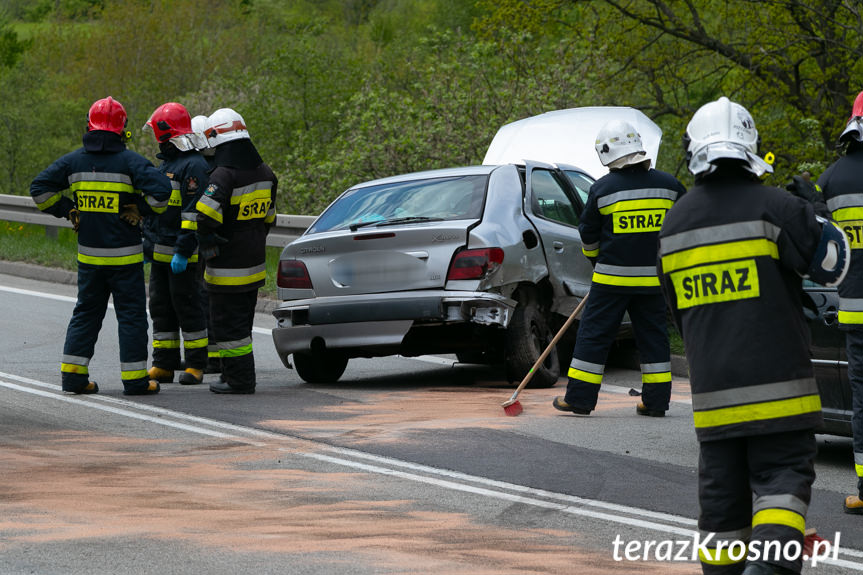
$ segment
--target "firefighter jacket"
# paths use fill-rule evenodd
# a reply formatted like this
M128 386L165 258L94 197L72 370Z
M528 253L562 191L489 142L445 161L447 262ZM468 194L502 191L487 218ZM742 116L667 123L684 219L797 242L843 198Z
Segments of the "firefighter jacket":
M197 204L198 237L202 251L215 242L214 237L218 239L218 254L207 260L204 278L209 291L236 292L256 290L264 284L266 277L266 236L275 218L275 204L277 189L277 179L272 171L260 158L249 140L235 140L220 145L216 151L216 168L210 173L209 184Z
M846 154L826 169L818 180L818 185L821 189L832 217L846 234L852 251L849 269L845 278L838 287L840 306L838 317L841 324L847 326L863 326L863 144L851 142Z
M641 165L611 171L591 185L587 202L583 211L579 228L585 255L595 263L592 281L606 290L633 293L659 293L660 289L655 267L657 237L667 211L685 190L682 184L670 174L652 169L645 170Z
M171 180L172 192L167 209L161 214L145 218L142 228L145 240L145 253L151 254L154 262L170 263L175 252L188 259L189 264L198 262L196 233L197 225L197 212L195 207L201 194L208 184L208 165L201 153L195 150L182 152L170 143L160 144L162 152L156 156L164 162L157 168Z
M695 427L698 440L704 441L814 428L822 422L820 397L810 361L809 330L803 314L802 276L807 273L822 234L811 204L780 189L764 186L738 166L726 166L698 182L668 213L660 233L658 271L666 301L683 336L689 366Z
M70 210L75 206L79 211L80 223L78 231L78 263L87 266L110 266L134 264L144 262L140 227L120 219L121 211L135 205L141 214L157 214L165 211L171 194L170 181L143 156L126 149L119 135L104 131L90 131L83 136L83 147L58 159L36 177L31 184L30 193L40 210L60 218L68 218ZM74 201L60 192L68 188L74 193Z

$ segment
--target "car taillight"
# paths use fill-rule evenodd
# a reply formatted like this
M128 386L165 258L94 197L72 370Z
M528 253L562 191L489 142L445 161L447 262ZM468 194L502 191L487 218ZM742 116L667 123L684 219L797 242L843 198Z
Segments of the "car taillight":
M307 269L304 263L298 260L283 260L279 262L277 278L277 287L297 289L312 289L312 283Z
M454 280L481 279L492 273L502 264L504 257L504 253L502 249L498 248L481 248L477 249L462 250L456 254L450 266L447 277L447 281Z

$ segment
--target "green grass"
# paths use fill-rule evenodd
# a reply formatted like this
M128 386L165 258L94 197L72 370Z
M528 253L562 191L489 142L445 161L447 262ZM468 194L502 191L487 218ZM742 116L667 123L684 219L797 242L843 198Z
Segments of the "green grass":
M0 260L32 263L38 265L72 271L77 271L77 241L75 232L67 228L53 228L57 233L56 239L47 235L45 226L0 220ZM276 276L281 248L275 247L267 247L267 277L265 286L260 289L260 296L275 298L277 293ZM149 266L145 265L145 273L149 279Z
M685 355L685 351L683 341L681 336L673 324L669 324L668 332L669 334L669 341L672 354L679 355Z

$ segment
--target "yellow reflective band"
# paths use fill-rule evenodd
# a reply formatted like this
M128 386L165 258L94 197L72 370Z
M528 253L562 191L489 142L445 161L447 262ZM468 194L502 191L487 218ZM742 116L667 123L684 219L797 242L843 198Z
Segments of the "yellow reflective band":
M615 212L612 217L613 221L613 234L655 232L660 230L666 209L659 209L657 210L645 210L635 211Z
M863 220L863 207L847 207L838 209L832 212L833 219L838 223L849 221L856 220Z
M199 260L198 253L194 254L190 257L188 259L188 263L197 263Z
M693 412L695 428L705 428L782 418L820 411L821 407L820 394L806 396L760 403L742 405L711 410Z
M271 202L269 195L267 197L241 203L237 217L237 220L247 220L266 217L269 211Z
M153 260L158 262L165 263L170 263L172 259L172 255L155 252L153 254Z
M183 220L181 223L181 228L183 229L192 230L196 230L198 229L197 222L195 221L189 221Z
M863 465L859 464L855 464L855 469L857 476L863 478Z
M760 297L760 284L755 259L696 267L676 272L670 274L677 298L678 309L683 309L701 305L755 298Z
M788 526L797 530L802 534L805 533L805 518L801 515L793 511L782 509L765 509L758 512L753 516L752 523L753 528L759 525L767 524Z
M88 366L76 365L78 364L61 363L61 373L66 373L89 374Z
M746 546L747 551L742 553L741 558L736 560L731 558L729 550L726 546L719 549L714 549L709 552L711 557L708 558L703 549L699 549L699 558L702 563L713 565L731 565L745 561L748 553L748 546Z
M216 358L220 357L218 350L213 351L209 351L208 349L208 358Z
M662 266L665 273L701 264L706 264L726 260L733 260L763 256L769 256L774 259L778 259L778 248L775 243L765 238L745 240L713 245L696 247L668 255L662 256Z
M208 337L194 340L185 340L183 344L185 349L196 349L206 347L208 346Z
M863 312L848 311L844 311L840 309L838 313L838 321L842 324L863 324Z
M200 201L199 200L196 204L197 211L218 222L221 223L223 222L222 214L217 211L206 204Z
M157 340L153 339L153 347L160 349L179 349L180 345L180 340Z
M265 199L271 199L271 189L259 189L251 192L236 196L232 196L230 203L233 205L249 203L256 200Z
M671 372L663 372L661 373L650 373L642 374L642 383L664 383L672 381L672 376Z
M253 351L251 343L249 344L232 349L219 349L219 357L237 357L249 354Z
M147 370L135 370L131 371L121 371L121 379L125 381L126 380L132 380L141 379L149 376L148 375Z
M654 276L621 276L602 274L595 271L591 279L595 282L609 285L635 287L657 287L660 285L658 277Z
M101 257L84 255L79 252L78 255L78 262L93 265L129 265L143 262L143 254L141 253L126 256L110 257Z
M863 220L850 220L846 221L836 222L844 232L849 242L851 249L863 249Z
M130 184L118 182L106 182L84 181L72 183L69 189L76 192L85 191L108 192L114 192L135 193L136 190Z
M81 211L90 212L113 213L119 213L119 193L101 192L79 191L76 196L77 198L77 208Z
M41 203L37 203L37 206L40 211L43 211L50 207L59 201L62 196L60 193L56 193L47 200Z
M616 212L638 210L643 210L660 209L667 210L672 207L673 201L668 199L653 198L655 199L623 200L603 207L599 210L601 214L606 215Z
M275 220L275 213L273 213L267 215L264 221L269 224L274 222Z
M261 272L246 276L236 277L214 276L205 272L205 281L210 284L217 285L243 285L261 281L266 279L266 270L261 271Z
M591 383L597 384L601 384L603 376L602 374L597 374L585 371L570 367L567 374L569 378L577 379Z
M182 197L181 193L179 189L172 189L171 195L168 201L168 206L174 207L182 206Z
M582 251L587 257L597 257L599 253L599 249L598 248L593 250L587 250L583 248Z

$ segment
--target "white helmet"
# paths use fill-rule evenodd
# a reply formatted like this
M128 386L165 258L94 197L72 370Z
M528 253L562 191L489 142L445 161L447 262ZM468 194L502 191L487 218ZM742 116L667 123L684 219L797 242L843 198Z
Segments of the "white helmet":
M208 118L204 115L199 115L191 118L191 128L193 132L192 135L195 147L199 151L206 151L211 150L208 144L207 138L205 134Z
M215 147L226 142L238 139L248 139L250 138L245 122L240 114L229 108L223 108L214 112L208 119L205 133L210 147Z
M620 120L612 120L604 125L597 134L595 145L601 164L612 169L618 169L628 165L635 165L649 160L643 147L641 138L637 131L630 123Z
M695 175L712 173L716 167L714 162L721 159L735 159L744 162L746 169L759 177L767 173L772 173L773 168L761 158L757 156L758 136L754 121L748 111L742 106L722 96L717 100L704 105L694 114L687 127L684 142L687 153L689 171Z

